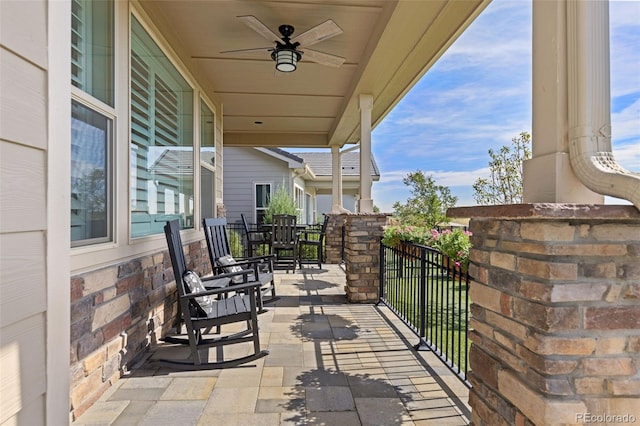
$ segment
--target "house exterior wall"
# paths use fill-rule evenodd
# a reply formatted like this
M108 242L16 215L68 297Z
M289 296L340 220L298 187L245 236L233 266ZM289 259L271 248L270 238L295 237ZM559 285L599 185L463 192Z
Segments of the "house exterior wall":
M66 367L71 369L70 386L66 388L68 412L67 417L77 418L136 361L143 357L151 344L168 333L172 327L177 309L175 283L164 237L161 233L132 239L129 221L129 198L130 172L128 168L130 129L128 110L129 15L132 11L194 91L194 128L198 129L200 99L204 96L199 84L168 43L155 29L150 19L133 3L115 1L116 9L116 109L118 116L115 132L117 144L117 163L124 166L117 169L115 180L116 200L114 242L71 249L70 288L66 293L70 298L70 338L70 347L66 352ZM199 180L194 180L194 228L181 232L189 267L201 273L210 272L199 217ZM222 203L222 105L214 99L204 99L215 116L216 180L215 197L219 211ZM194 144L199 140L199 131L194 131ZM65 225L68 246L69 221ZM68 188L68 181L62 187ZM196 167L195 174L200 175Z
M250 223L256 223L255 210L255 184L271 184L272 192L283 183L291 195L293 190L292 183L292 174L287 164L282 161L251 148L229 147L224 147L223 153L225 165L223 173L226 215L228 222L233 223L242 221L240 215L244 213ZM305 189L305 181L297 177L295 183Z
M69 134L69 129L60 129L53 125L57 119L68 120L68 100L57 103L58 87L68 87L68 60L64 69L58 68L60 56L64 60L70 48L62 49L69 35L57 35L50 29L61 23L61 18L68 6L45 1L2 1L0 5L0 195L0 392L0 424L65 424L68 420L68 328L68 272L68 246L56 252L52 243L60 234L60 224L69 216L47 207L69 199L55 191L66 173L48 168L47 164L65 160L66 149L57 150L57 143ZM64 230L68 236L68 218ZM67 86L61 84L66 79Z
M108 243L70 249L70 156L71 154L70 29L71 3L64 1L34 1L0 1L0 260L0 424L66 424L78 416L127 369L131 361L142 356L149 344L167 330L173 320L175 285L166 253L166 242L161 234L131 240L128 221L129 156L128 73L130 8L154 32L146 16L130 2L116 2L115 73L117 119L114 134L116 148L114 186L114 240ZM203 250L202 233L197 224L195 229L182 232L193 268L206 273L208 265ZM216 200L222 200L222 117L221 104L207 100L216 115ZM201 91L187 69L176 60L176 66L193 87L195 99L199 102ZM159 36L158 42L175 61L175 55Z

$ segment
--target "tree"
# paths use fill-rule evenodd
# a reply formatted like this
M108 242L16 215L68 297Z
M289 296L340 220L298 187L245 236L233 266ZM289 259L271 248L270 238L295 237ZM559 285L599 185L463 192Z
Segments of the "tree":
M490 174L489 178L478 178L473 185L474 193L474 198L478 204L483 205L514 204L523 202L523 191L522 168L524 160L531 158L531 149L530 151L531 138L530 134L526 132L522 132L516 137L512 138L511 147L504 145L497 153L492 149L487 150L492 160L489 162Z
M446 214L446 210L451 207L455 206L458 198L452 195L449 188L445 186L437 185L432 176L426 176L422 171L418 171L410 173L403 179L403 183L410 187L411 196L404 205L397 201L393 205L394 213L400 220L403 224L433 228L439 224L447 221Z

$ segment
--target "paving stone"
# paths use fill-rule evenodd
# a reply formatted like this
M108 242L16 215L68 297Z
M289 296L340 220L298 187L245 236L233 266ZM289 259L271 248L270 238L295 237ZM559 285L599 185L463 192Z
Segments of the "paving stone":
M140 426L175 425L186 426L193 425L197 425L205 405L206 401L158 401L148 410L139 424Z
M404 424L411 421L409 414L399 398L356 398L355 401L357 409L362 425L383 425Z
M74 425L84 426L85 425L111 425L116 419L126 408L130 401L98 401L85 412L79 419L74 422Z
M319 387L306 387L306 400L308 411L350 411L355 410L355 404L349 387L343 386L323 386Z
M136 425L141 422L146 414L151 408L155 403L155 401L130 401L125 409L112 424L111 426L123 426Z

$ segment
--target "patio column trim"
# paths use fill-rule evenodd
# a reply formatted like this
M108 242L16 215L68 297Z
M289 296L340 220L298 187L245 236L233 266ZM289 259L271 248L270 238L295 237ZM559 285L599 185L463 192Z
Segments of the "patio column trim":
M332 160L332 213L342 213L348 211L343 206L343 201L342 168L340 148L335 145L331 146Z
M640 173L631 172L621 167L613 157L611 141L610 76L609 33L609 1L593 2L572 1L568 3L568 54L569 134L569 151L572 168L581 182L593 191L602 194L627 199L640 209Z
M364 213L373 213L373 202L371 198L371 187L372 183L371 172L371 113L373 105L373 96L370 94L359 94L360 122L360 129L361 133L360 144L360 193L359 212Z
M524 202L550 202L569 203L574 202L600 204L604 202L604 197L591 191L577 178L570 164L568 142L568 75L567 64L569 54L567 43L567 0L533 2L532 35L532 66L532 158L523 163L523 194Z

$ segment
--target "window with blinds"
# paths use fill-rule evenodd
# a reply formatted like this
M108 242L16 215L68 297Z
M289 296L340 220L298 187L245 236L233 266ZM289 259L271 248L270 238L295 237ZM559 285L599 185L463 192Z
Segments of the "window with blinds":
M79 89L71 92L71 162L70 167L71 181L70 230L72 247L83 246L113 241L113 191L115 179L113 169L113 156L114 150L113 127L116 117L114 108L114 59L113 55L114 37L113 16L114 4L112 0L71 0L71 84Z
M134 16L132 19L131 46L131 161L130 169L131 195L131 234L135 237L161 233L165 222L172 219L179 219L183 227L193 227L194 179L193 134L193 90Z
M71 82L74 86L110 106L114 107L114 60L113 55L114 33L114 5L112 0L72 0L71 29Z

